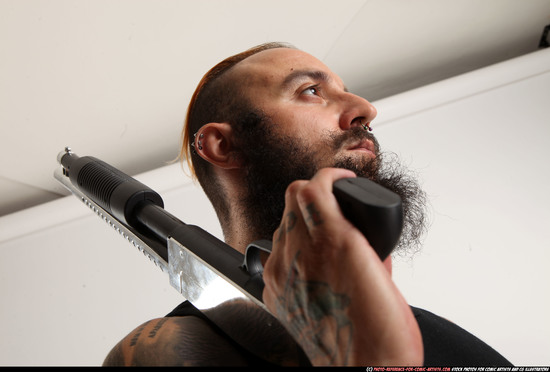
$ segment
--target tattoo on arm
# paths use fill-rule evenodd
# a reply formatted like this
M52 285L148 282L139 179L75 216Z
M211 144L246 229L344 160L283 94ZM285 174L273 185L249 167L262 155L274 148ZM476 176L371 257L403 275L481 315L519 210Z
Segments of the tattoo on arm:
M246 361L238 350L202 319L192 316L161 318L146 323L136 329L114 347L104 361L103 366L213 366L236 365L246 365Z
M123 340L116 345L108 354L103 363L104 366L123 366L128 364L133 365L139 365L142 363L154 363L156 357L152 358L149 354L143 352L142 348L143 340L142 336L147 335L146 339L154 339L168 318L162 318L147 322L137 328L132 332ZM143 356L145 353L149 359L145 360ZM148 331L144 331L152 327L152 329Z
M130 341L130 347L134 347L138 343L139 339L143 332L146 327L149 323L146 323L136 329L135 333L132 337ZM162 319L156 321L156 323L153 328L153 329L148 332L148 338L152 339L156 337L157 332L161 329L163 325L167 320L167 318L160 318Z
M328 363L336 362L338 346L350 344L353 333L352 323L345 312L350 302L349 297L343 294L334 293L328 283L320 281L306 281L298 279L295 262L300 253L299 251L294 259L286 285L284 296L279 297L277 312L281 314L286 314L286 320L290 332L302 346L307 355L313 360L318 357ZM344 355L344 360L338 361L343 363L347 361L348 355Z
M156 338L154 337L158 334L157 333L168 319L169 318L163 318L158 321L158 322L149 333L148 336L150 338Z
M143 325L137 329L136 329L135 333L136 332L132 337L130 341L130 347L134 347L137 343L145 327L145 325Z
M278 298L276 312L285 320L288 330L300 344L311 361L317 358L324 363L329 364L347 362L349 350L346 346L351 344L353 329L351 321L348 317L346 311L349 306L350 298L344 294L335 293L326 282L299 279L296 262L300 252L298 251L293 260L284 290L283 295ZM291 211L286 214L277 236L277 241L284 239L285 235L295 228L297 220L297 215ZM306 206L305 222L313 226L322 225L324 221L314 202ZM345 344L346 355L338 356L338 350Z

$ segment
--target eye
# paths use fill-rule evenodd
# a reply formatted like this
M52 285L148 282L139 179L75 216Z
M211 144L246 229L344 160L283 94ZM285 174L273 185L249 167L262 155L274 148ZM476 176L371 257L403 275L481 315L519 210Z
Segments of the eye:
M302 94L308 95L312 95L319 96L320 94L320 89L318 85L314 85L308 87L302 91Z

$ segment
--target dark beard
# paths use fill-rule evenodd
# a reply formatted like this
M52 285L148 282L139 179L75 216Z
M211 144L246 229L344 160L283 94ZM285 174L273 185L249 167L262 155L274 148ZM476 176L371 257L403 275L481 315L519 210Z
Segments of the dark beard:
M266 117L255 113L247 115L239 132L239 145L249 170L246 177L247 192L241 196L242 213L248 223L249 232L257 239L271 239L274 232L279 226L285 207L284 195L289 184L296 180L309 180L323 167L345 168L351 170L358 176L368 178L396 193L401 197L403 205L404 221L403 231L399 243L393 252L414 253L420 248L422 234L425 230L425 195L414 178L399 162L395 154L380 154L378 143L372 134L359 127L355 127L338 135L327 136L326 142L317 148L303 143L295 138L283 136L274 132L275 125ZM377 157L366 161L359 161L350 157L335 159L332 155L345 145L366 137L375 143Z

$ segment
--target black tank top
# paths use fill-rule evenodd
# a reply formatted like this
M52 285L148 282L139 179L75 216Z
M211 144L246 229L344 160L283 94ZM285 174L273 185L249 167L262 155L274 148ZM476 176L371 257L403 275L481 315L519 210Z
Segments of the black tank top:
M455 324L428 311L410 306L418 323L422 335L424 347L424 366L513 366L510 362L490 346ZM239 345L226 335L200 311L186 300L165 316L196 316L208 322L220 334L227 339L246 356L252 365L271 365L270 363L257 357Z

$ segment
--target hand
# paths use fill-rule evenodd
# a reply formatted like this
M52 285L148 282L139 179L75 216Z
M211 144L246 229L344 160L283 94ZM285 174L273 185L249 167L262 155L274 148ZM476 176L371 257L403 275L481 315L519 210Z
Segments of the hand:
M389 273L363 235L348 221L344 218L332 193L332 185L337 179L356 176L348 170L327 168L319 171L311 181L295 181L288 187L285 197L286 206L281 224L273 237L273 249L265 265L264 274L265 287L263 297L266 306L274 314L301 346L314 365L421 365L423 360L422 340L418 326L408 305L394 284Z

